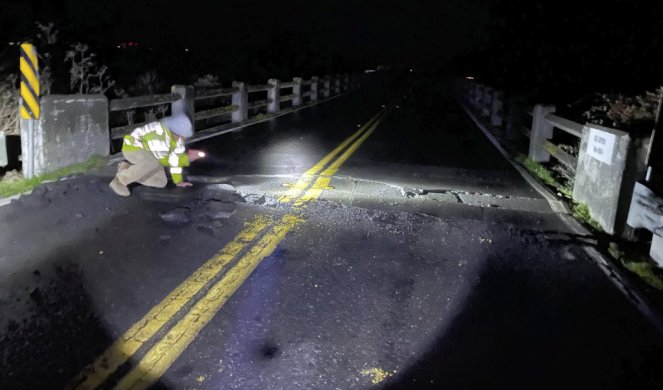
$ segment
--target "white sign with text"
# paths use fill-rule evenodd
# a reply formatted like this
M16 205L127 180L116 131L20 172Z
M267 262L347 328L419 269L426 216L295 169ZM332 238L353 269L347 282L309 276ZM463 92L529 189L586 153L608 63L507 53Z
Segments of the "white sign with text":
M589 137L587 147L587 153L592 157L611 166L614 147L616 138L615 134L610 133L596 129L590 127Z

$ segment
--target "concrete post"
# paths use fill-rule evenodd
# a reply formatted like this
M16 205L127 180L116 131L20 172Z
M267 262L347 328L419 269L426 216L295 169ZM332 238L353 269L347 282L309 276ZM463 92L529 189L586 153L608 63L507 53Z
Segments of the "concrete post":
M323 97L325 98L329 98L331 93L331 81L330 76L325 76L324 80Z
M276 79L269 79L267 83L268 88L267 93L267 101L268 99L267 112L270 113L278 113L280 110L280 81Z
M232 96L232 100L231 104L238 107L236 109L231 116L231 120L233 123L237 123L245 121L248 117L248 92L245 83L240 81L233 81L232 86L236 89Z
M36 157L36 150L35 139L39 137L34 133L37 131L36 121L32 119L27 119L19 118L21 149L22 172L24 177L29 179L35 176L36 165L40 165L35 162Z
M592 124L586 124L583 129L576 171L575 182L573 192L573 199L587 205L591 215L602 227L606 232L628 238L632 233L626 228L629 207L632 199L636 179L643 176L646 170L645 158L649 144L649 137L639 137L631 138L631 135L625 132Z
M495 91L493 95L491 111L491 125L494 127L503 127L503 108L504 106L503 101L504 95L502 91Z
M637 182L634 187L627 219L628 226L635 228L645 228L653 233L652 240L650 247L650 257L657 263L659 267L663 267L663 197L660 197L643 182Z
M553 134L553 125L548 122L544 117L550 113L555 113L555 106L540 105L536 105L533 110L533 118L530 136L529 152L528 154L529 158L537 162L548 162L550 158L550 154L545 149L543 143L544 141L552 138Z
M523 130L527 126L525 117L527 110L527 105L525 99L513 95L509 95L506 100L507 101L506 108L505 138L509 140L521 140L523 137Z
M294 77L293 80L294 84L293 89L293 96L292 105L293 107L297 107L302 105L302 87L303 79L299 77Z
M109 104L107 98L103 95L46 95L41 98L41 115L39 121L33 124L30 135L22 130L21 136L24 164L29 160L31 175L38 176L72 164L84 162L94 155L106 156L110 153L109 132Z
M319 79L316 75L311 78L310 91L310 100L315 103L318 99L318 95Z
M339 95L341 92L341 79L340 75L336 75L334 79L334 95Z
M0 167L3 167L8 165L8 156L6 143L6 139L5 135L3 131L0 131Z
M471 104L473 103L475 98L474 96L476 91L475 86L472 82L468 80L464 80L463 84L462 82L463 87L464 95L467 98L466 102Z
M480 109L482 100L483 100L483 92L484 88L482 84L476 83L474 87L474 96L473 105L476 110Z
M489 117L491 113L492 103L494 90L490 87L484 87L483 98L481 102L480 109L480 113L482 117Z
M181 99L172 103L171 106L171 115L183 113L188 116L191 121L194 130L195 132L195 114L194 103L195 91L193 86L185 85L175 85L171 87L171 92L181 95Z

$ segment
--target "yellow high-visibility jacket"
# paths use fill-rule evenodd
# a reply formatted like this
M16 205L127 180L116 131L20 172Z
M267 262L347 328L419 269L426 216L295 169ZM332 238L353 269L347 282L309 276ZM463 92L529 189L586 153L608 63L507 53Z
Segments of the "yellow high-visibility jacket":
M162 165L169 167L172 178L175 184L179 183L183 181L183 167L189 166L189 161L182 138L175 138L172 132L160 121L156 121L137 128L129 135L125 135L122 150L128 152L140 150L150 151L159 160Z

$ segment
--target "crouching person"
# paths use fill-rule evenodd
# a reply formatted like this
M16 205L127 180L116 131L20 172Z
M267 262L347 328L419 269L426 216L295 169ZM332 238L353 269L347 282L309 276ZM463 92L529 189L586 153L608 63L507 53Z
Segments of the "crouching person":
M164 167L168 167L173 181L178 187L185 187L193 185L183 179L183 168L188 166L190 162L198 158L198 153L187 153L185 147L185 139L191 137L193 132L191 122L185 114L178 114L137 128L129 135L124 137L122 152L127 161L119 162L117 175L109 184L111 189L117 194L125 197L131 195L128 186L134 182L147 186L161 188L167 186L167 178Z

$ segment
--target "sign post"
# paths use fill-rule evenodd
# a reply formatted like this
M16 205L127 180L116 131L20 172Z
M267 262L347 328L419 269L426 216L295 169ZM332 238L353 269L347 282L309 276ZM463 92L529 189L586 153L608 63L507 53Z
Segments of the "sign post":
M589 133L586 152L588 155L608 165L612 165L614 147L616 140L616 135L608 132L593 128L590 128Z
M39 68L37 52L34 46L28 43L23 43L20 47L20 58L19 56L21 78L20 89L20 123L22 154L23 175L27 178L33 177L35 172L34 159L35 137L36 122L40 117L40 93Z

